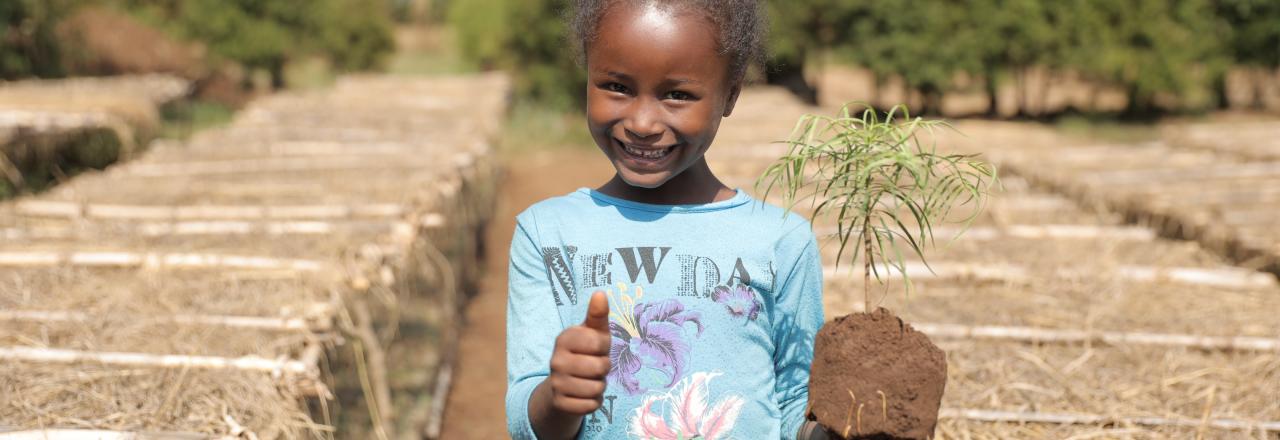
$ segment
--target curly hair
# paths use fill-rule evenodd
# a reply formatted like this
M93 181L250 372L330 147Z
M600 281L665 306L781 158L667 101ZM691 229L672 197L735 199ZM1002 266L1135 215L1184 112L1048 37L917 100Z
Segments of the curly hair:
M573 6L568 20L580 61L585 60L586 49L598 36L598 25L605 13L618 3L629 2L636 5L658 4L684 12L692 12L701 14L720 30L718 44L721 53L729 58L731 77L739 81L744 78L749 67L753 65L759 66L764 63L766 51L765 46L767 30L766 19L761 0L573 0Z

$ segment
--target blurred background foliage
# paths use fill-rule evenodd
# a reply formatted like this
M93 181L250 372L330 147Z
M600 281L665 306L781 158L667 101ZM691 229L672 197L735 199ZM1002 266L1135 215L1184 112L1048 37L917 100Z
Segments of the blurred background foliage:
M811 71L825 63L854 65L870 70L878 84L893 79L917 96L924 111L938 112L943 96L977 84L991 102L986 112L996 114L996 92L1001 85L1026 83L1033 68L1071 74L1093 84L1115 88L1125 93L1124 113L1145 114L1162 111L1200 111L1224 105L1224 84L1229 67L1246 66L1275 69L1280 63L1280 3L1275 0L770 0L772 63L758 77L786 87L812 101L818 96ZM457 30L461 51L482 66L510 69L520 73L521 95L563 106L581 103L563 96L580 96L582 78L565 35L562 16L567 0L454 0L449 7L448 20ZM1016 113L1025 116L1028 91L1020 89Z
M771 63L752 78L785 87L815 103L823 90L840 88L846 80L823 81L829 67L853 66L871 78L861 98L874 103L906 102L928 113L942 113L947 99L967 94L985 102L978 113L994 116L1044 117L1054 112L1115 112L1134 115L1208 111L1228 105L1228 85L1235 71L1273 79L1280 64L1280 0L766 0L771 19ZM0 2L0 79L165 71L188 77L212 94L264 84L271 89L307 81L290 78L324 72L381 69L409 72L443 72L502 69L516 74L518 100L561 111L581 111L585 78L566 33L564 16L570 0L4 0ZM1087 97L1062 108L1045 109L1050 84L1063 78L1085 86ZM434 52L407 57L395 50L406 29L430 29L410 39ZM1089 103L1109 96L1120 103L1108 106ZM130 56L130 52L148 52L152 57Z
M382 0L4 0L0 2L0 79L162 72L177 74L200 83L234 81L248 87L260 72L272 89L285 86L286 68L291 62L320 58L336 71L379 69L395 49L391 4Z

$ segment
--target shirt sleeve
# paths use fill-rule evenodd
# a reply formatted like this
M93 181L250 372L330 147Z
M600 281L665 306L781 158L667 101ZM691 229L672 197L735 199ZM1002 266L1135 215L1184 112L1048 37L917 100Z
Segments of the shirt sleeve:
M784 439L795 438L806 417L805 412L808 401L808 385L813 353L814 338L824 319L822 299L823 283L822 264L816 240L805 222L805 227L798 228L784 240L796 243L789 246L783 244L780 255L787 261L794 262L779 285L777 297L774 337L776 344L774 359L776 380L775 393L781 412L781 434ZM788 246L793 252L786 252Z
M536 438L529 419L529 400L534 390L549 374L549 362L554 346L554 340L562 329L539 248L527 228L526 222L518 218L510 250L509 283L507 313L507 391L505 404L509 434L515 440L531 440Z

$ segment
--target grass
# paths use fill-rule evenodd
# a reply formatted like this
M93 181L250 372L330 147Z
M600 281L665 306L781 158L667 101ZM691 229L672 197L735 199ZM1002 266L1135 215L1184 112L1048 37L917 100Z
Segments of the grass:
M330 62L322 57L310 57L291 62L286 66L284 74L286 87L292 90L311 90L322 89L332 86L338 75Z
M87 129L66 139L50 140L33 139L25 142L51 142L66 143L65 147L53 149L55 153L52 157L42 157L20 169L21 181L15 182L5 178L0 178L0 200L17 196L24 193L37 193L48 189L81 172L92 169L103 169L117 160L120 154L122 145L115 130L107 128Z
M517 101L509 112L501 137L500 150L508 154L519 154L558 149L594 149L595 145L586 128L585 115L580 112L559 110L539 104Z
M479 66L464 57L458 48L454 31L446 25L420 25L418 26L403 26L397 29L397 41L399 49L388 62L384 69L386 73L398 75L435 75L473 73L480 70Z
M479 70L476 66L455 53L422 51L403 51L393 56L386 68L387 73L399 75L436 75L470 73Z
M163 138L184 140L199 131L227 124L231 121L235 111L232 107L211 101L195 100L185 100L167 105L162 110L162 122L158 137Z
M1113 115L1092 115L1075 114L1059 117L1052 123L1052 127L1056 130L1067 135L1110 142L1135 144L1158 140L1160 136L1158 125L1152 123L1136 122L1128 122L1117 120Z

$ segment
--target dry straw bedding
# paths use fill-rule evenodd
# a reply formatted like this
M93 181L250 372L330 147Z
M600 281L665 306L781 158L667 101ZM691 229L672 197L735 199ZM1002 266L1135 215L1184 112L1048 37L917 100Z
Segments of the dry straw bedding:
M308 304L329 302L331 284L295 273L280 273L256 271L232 271L190 270L174 273L132 269L95 269L71 267L42 267L38 268L5 268L0 280L0 304L7 310L69 310L129 316L158 315L177 313L219 315L286 316L305 313ZM218 292L212 296L206 292Z
M1137 332L1215 336L1246 336L1276 338L1280 333L1280 319L1273 311L1280 309L1280 289L1229 290L1212 287L1179 285L1168 283L1133 283L1100 278L1087 280L1035 280L1027 284L957 280L917 282L911 295L905 295L901 283L890 283L887 288L873 287L873 294L881 305L895 311L910 322L974 325L1019 326L1050 329ZM861 282L828 280L826 301L827 317L835 317L861 308Z
M186 178L177 177L160 179L91 179L97 183L111 182L109 186L86 183L64 191L58 191L45 200L90 201L94 203L148 206L188 206L211 205L252 206L259 205L293 206L338 205L348 206L406 202L432 194L396 191L386 186L393 182L404 185L408 188L428 188L441 177L436 174L391 169L377 172L377 178L369 176L376 171L366 170L342 172L314 173L274 176L250 175L205 176ZM135 190L150 188L145 197Z
M124 148L123 154L128 155L138 144L147 142L157 131L160 123L159 108L165 104L183 97L189 92L189 85L185 80L163 75L123 76L122 77L0 82L0 150L9 160L19 164L33 162L36 157L51 157L61 149L71 147L83 137L94 136L93 131L103 129L111 130ZM28 135L62 135L51 142L31 142L38 138L26 139L22 138L6 139L4 132L19 129L26 131ZM31 151L31 146L37 146L36 151Z
M1213 121L1185 124L1171 124L1162 128L1162 137L1172 143L1183 146L1208 149L1230 153L1257 160L1269 160L1280 159L1280 138L1275 134L1280 132L1280 122L1273 119L1265 120Z
M1274 397L1280 390L1280 353L1230 353L1145 347L1033 345L963 341L944 341L940 346L948 352L949 378L944 407L1089 414L1130 417L1159 417L1199 420L1208 412L1212 418L1227 418L1262 422L1273 421L1280 412L1280 403ZM1240 438L1244 433L1213 429L1209 438ZM1180 430L1157 431L1156 438L1163 434L1175 437ZM1083 426L1074 430L1078 433L1098 427Z
M143 237L124 235L78 240L38 240L22 246L6 246L5 253L17 253L21 252L71 254L76 252L148 254L185 254L259 257L316 262L321 265L340 267L343 260L357 260L359 247L369 245L377 249L374 253L388 254L397 251L396 243L389 238L365 233L349 233L340 230L324 235L299 235L281 236L259 235L194 235Z
M303 391L280 386L279 381L259 372L144 369L126 369L83 364L68 366L0 361L0 392L7 397L0 404L0 419L7 425L26 427L67 427L104 429L132 432L172 431L179 432L227 433L231 431L226 416L242 425L258 428L257 433L262 438L313 438L328 429L312 422L306 412ZM36 369L42 374L29 374ZM280 402L295 402L289 406Z
M267 99L258 106L262 115L343 109L347 117L282 116L278 119L296 128L264 130L245 120L194 141L185 161L205 164L239 158L272 163L274 131L300 141L328 143L327 150L295 149L287 157L341 159L333 154L351 139L385 140L412 147L389 154L375 152L362 161L386 170L259 170L255 173L208 173L174 177L130 177L129 165L74 181L44 199L91 203L86 213L120 213L119 204L152 209L149 215L169 209L195 214L204 205L211 219L175 218L108 219L101 216L32 216L7 207L0 215L0 227L7 236L4 252L44 251L65 260L90 251L130 252L140 255L237 255L314 261L319 272L231 267L195 269L170 266L110 268L61 263L50 266L0 268L0 309L8 315L0 335L0 345L140 353L297 359L309 344L335 344L327 317L337 326L352 322L351 310L324 308L342 295L370 308L374 322L369 334L347 334L347 347L361 339L370 383L362 386L347 372L334 391L349 398L371 388L376 401L391 379L411 392L394 394L400 412L417 408L417 397L432 383L446 312L428 310L458 303L440 296L442 286L464 287L474 282L475 271L441 265L434 255L460 262L475 258L472 228L490 211L473 205L487 200L487 169L485 132L432 133L446 113L428 109L410 97L383 98L390 92L459 94L443 103L458 107L464 94L483 87L480 102L497 107L506 84L495 77L476 80L344 80L324 99ZM302 397L317 393L310 384L261 372L147 369L38 363L42 376L32 376L28 364L6 362L0 373L0 391L24 398L0 403L0 424L31 428L49 426L224 434L240 423L265 438L316 436L331 428L311 423L332 424L329 400ZM279 215L288 207L400 205L392 215L330 218L325 209L293 212L320 212L319 218L217 218L225 212L250 212L256 206ZM193 323L176 324L172 318L195 315L206 317L302 319L315 327L282 331ZM249 233L164 235L143 231L204 220L241 222ZM408 329L417 342L391 344L391 354L410 361L415 379L407 381L374 350ZM269 224L285 221L324 223L327 233L266 233ZM183 160L175 148L158 160L142 160L138 169L163 169ZM37 324L29 316L71 310L76 317ZM342 402L348 415L366 410L359 398ZM344 348L335 353L344 369L355 370ZM491 119L500 111L486 107L473 110ZM235 143L253 138L251 145L237 152ZM447 116L459 119L475 116L464 111ZM460 125L493 128L490 121ZM342 153L359 155L359 142ZM87 389L91 396L74 396L74 389ZM418 168L393 167L409 161ZM396 304L413 309L399 313ZM432 143L413 142L431 136ZM474 159L459 160L464 151Z
M281 356L296 357L303 344L315 338L306 330L273 331L161 321L162 317L183 315L300 318L319 327L329 322L332 286L294 275L197 270L178 274L126 269L113 270L55 267L51 268L5 269L0 284L0 309L9 312L41 312L70 311L86 314L87 320L71 322L0 321L0 346L27 346L84 350L227 356L256 355L271 359Z
M1249 217L1248 225L1280 222L1280 209L1258 210L1278 206L1274 194L1280 186L1280 163L1228 153L1223 149L1180 149L1160 142L1137 147L1119 144L1091 144L1085 141L1057 135L1047 130L994 123L966 122L960 126L969 133L970 139L954 138L954 142L971 151L981 148L972 138L997 139L1002 148L990 152L996 160L1046 185L1051 185L1075 198L1099 200L1130 216L1153 222L1166 233L1176 233L1196 240L1249 265L1268 268L1274 272L1280 265L1280 236L1227 224L1226 218ZM1060 156L1071 159L1046 165L1042 158Z
M315 310L301 310L306 305L327 303L323 287L292 275L201 271L189 271L177 276L134 270L95 270L72 268L46 268L38 269L5 269L0 284L0 309L7 311L77 311L89 316L85 322L40 324L8 321L0 326L0 345L140 353L233 356L256 355L267 359L296 358L304 343L316 337L305 332L260 331L148 322L159 317L181 314L211 316L304 317ZM282 405L278 402L301 401L303 390L292 389L264 372L110 367L83 363L72 365L0 361L0 393L8 397L0 403L0 418L5 424L24 427L52 426L141 431L229 432L223 414L247 426L269 428L260 434L271 437L269 430L284 429L300 434L309 422L302 405Z

